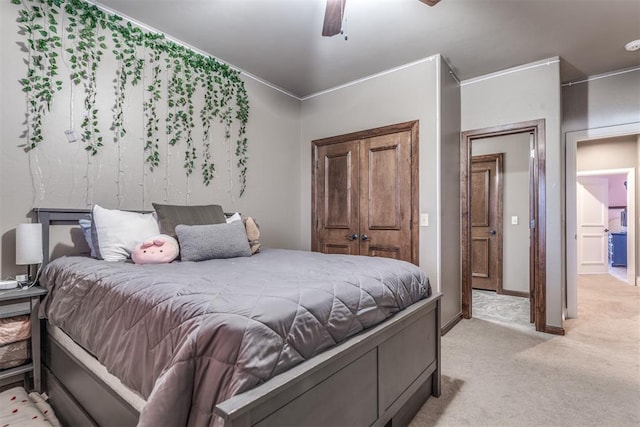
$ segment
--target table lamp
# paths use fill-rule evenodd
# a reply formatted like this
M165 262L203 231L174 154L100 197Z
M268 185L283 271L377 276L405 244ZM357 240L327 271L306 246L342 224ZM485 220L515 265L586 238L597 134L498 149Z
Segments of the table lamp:
M35 264L41 264L43 260L42 233L42 224L38 223L24 223L18 225L16 229L16 265L27 265L27 281L30 285L32 279L31 274L31 266Z

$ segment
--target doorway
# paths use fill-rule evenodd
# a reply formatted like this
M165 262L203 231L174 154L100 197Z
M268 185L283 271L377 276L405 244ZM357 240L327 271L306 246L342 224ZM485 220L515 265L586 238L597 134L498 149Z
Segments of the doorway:
M577 170L577 152L578 142L598 139L640 134L640 122L627 124L566 133L566 153L565 182L566 206L565 210L566 218L566 291L565 317L576 318L578 313L577 302L577 228L576 220L577 216L577 197L576 192ZM639 221L628 211L627 216L628 220L635 220L636 229ZM635 258L635 243L631 248ZM633 283L637 283L637 277L633 277ZM628 257L633 256L629 252Z
M635 189L635 170L631 168L579 171L577 175L576 199L577 251L577 274L609 274L626 283L634 285L636 276L635 247L636 225L634 219L636 210Z
M462 303L463 318L472 318L472 277L471 200L472 196L471 180L472 147L474 141L478 142L484 139L500 136L522 134L529 135L529 150L528 187L529 209L523 222L527 225L526 232L529 239L528 262L528 293L530 301L530 319L535 325L537 331L561 334L565 331L561 328L550 327L546 325L546 287L545 210L546 204L545 181L545 120L536 120L491 128L481 129L463 132L461 136L461 209L463 222L461 234Z

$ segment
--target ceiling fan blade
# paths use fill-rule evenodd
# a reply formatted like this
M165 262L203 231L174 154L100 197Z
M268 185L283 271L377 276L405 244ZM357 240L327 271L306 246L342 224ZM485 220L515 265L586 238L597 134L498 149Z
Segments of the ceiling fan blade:
M418 0L430 6L434 6L441 0Z
M325 36L333 36L340 33L342 26L344 11L346 0L326 0L326 5L322 35Z

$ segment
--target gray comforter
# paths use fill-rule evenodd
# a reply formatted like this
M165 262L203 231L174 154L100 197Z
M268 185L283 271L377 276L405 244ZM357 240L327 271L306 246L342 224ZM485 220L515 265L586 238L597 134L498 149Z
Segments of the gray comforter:
M213 413L216 404L253 387L359 332L380 322L431 293L425 274L412 264L391 259L321 254L312 252L265 249L253 257L197 262L177 262L161 265L137 265L129 263L110 263L82 257L61 258L50 263L42 273L41 285L50 291L42 303L40 315L65 331L127 385L148 399L139 423L145 426L216 425L220 420Z

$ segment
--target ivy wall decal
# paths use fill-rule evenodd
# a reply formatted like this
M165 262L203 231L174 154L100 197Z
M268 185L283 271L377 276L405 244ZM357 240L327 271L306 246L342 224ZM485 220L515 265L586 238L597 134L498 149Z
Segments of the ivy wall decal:
M104 148L104 138L100 129L110 129L117 143L127 134L124 107L129 88L145 82L144 97L141 107L145 123L142 137L145 163L152 172L162 161L159 149L162 119L168 145L183 147L185 172L189 178L197 168L201 171L203 184L209 185L215 177L216 170L211 149L211 131L216 122L223 127L225 142L229 148L232 143L232 128L236 126L235 153L241 197L246 189L248 156L246 130L249 114L248 96L239 72L209 56L202 55L168 39L164 35L147 32L116 15L108 13L82 0L9 0L20 7L17 21L26 39L25 44L28 50L26 75L20 81L27 98L27 150L34 149L43 142L43 118L51 108L57 94L67 82L83 89L84 107L80 134L85 149L93 156L99 155ZM96 100L98 93L98 72L105 54L112 54L116 64L113 88L114 101L109 126L104 126ZM69 64L70 73L66 79L59 74L58 58L65 54L65 63ZM197 119L203 130L201 149L195 144Z

